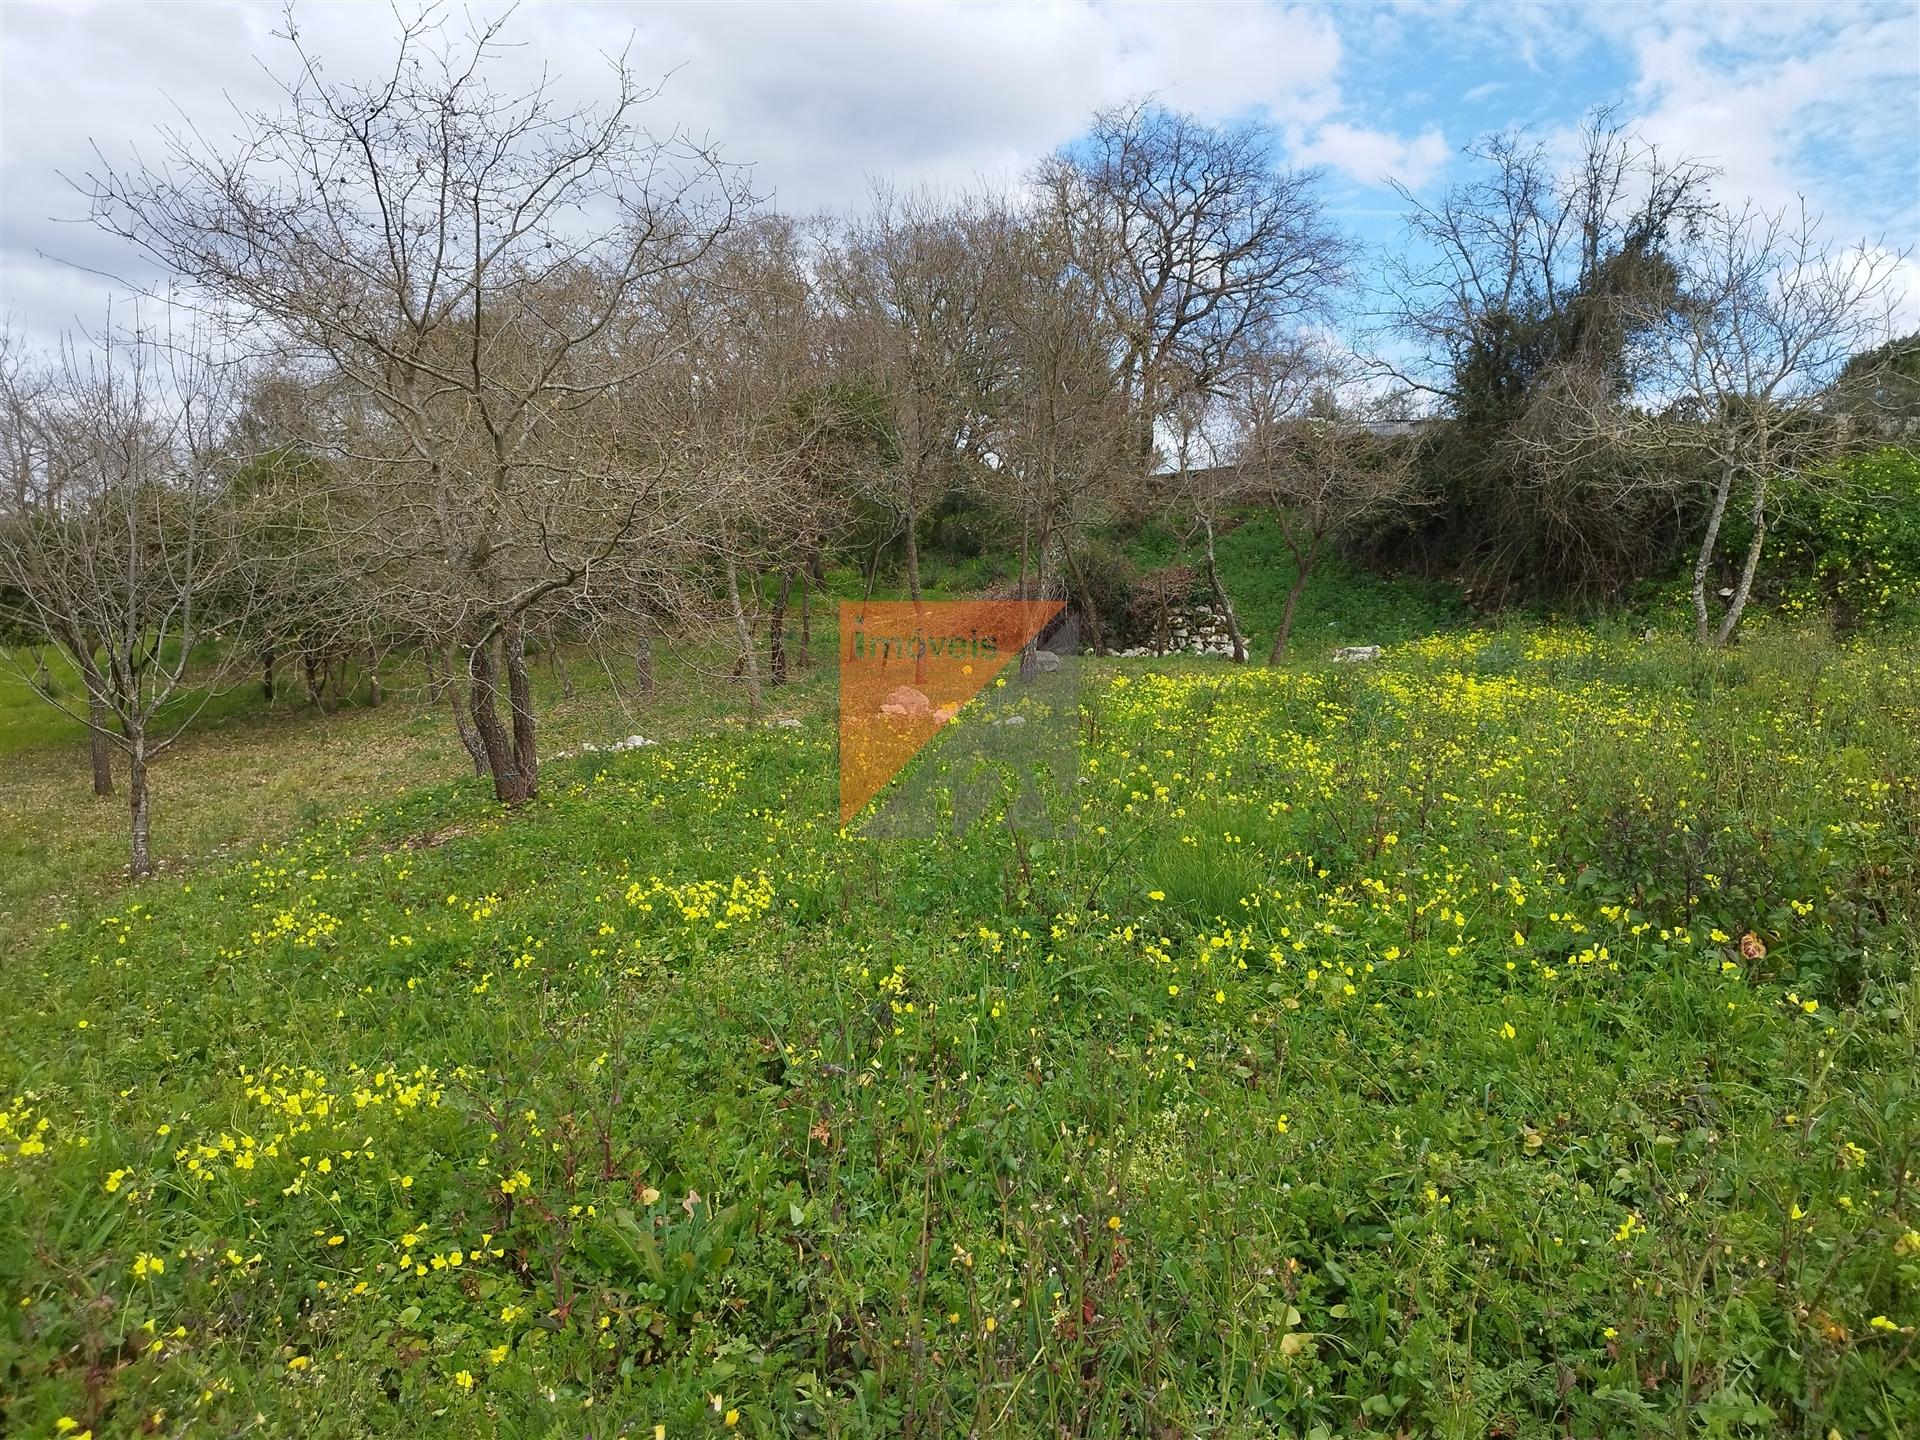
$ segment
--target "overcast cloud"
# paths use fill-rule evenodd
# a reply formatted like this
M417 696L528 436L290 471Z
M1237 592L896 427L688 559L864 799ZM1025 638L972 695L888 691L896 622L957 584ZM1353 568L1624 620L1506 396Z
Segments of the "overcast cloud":
M858 206L873 178L940 185L1013 182L1035 158L1076 137L1094 107L1149 93L1213 119L1261 117L1275 124L1287 160L1324 167L1335 212L1368 241L1389 240L1397 207L1387 180L1422 189L1444 184L1460 146L1487 129L1525 123L1548 135L1569 130L1589 106L1611 103L1669 148L1707 156L1725 168L1724 189L1775 206L1804 193L1842 235L1904 247L1920 229L1920 6L1898 5L1581 6L1552 4L1246 5L599 5L525 5L511 23L512 67L531 75L544 65L581 99L605 92L606 56L624 49L640 74L671 75L650 113L660 129L678 125L718 141L729 159L753 164L757 190L792 211ZM232 106L271 106L289 59L278 7L241 4L16 4L0 5L0 307L36 340L103 316L110 284L88 271L140 275L123 250L84 225L84 204L60 177L87 171L93 143L115 159L156 151L155 128L189 117L211 138L232 131ZM370 76L391 53L392 13L374 5L300 4L296 22L335 78Z

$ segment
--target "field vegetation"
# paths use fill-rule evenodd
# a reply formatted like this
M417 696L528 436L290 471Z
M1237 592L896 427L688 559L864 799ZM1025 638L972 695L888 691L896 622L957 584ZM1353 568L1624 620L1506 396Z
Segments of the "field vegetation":
M390 55L358 74L288 14L264 64L283 84L258 114L187 117L144 151L101 145L71 183L93 227L84 272L153 278L90 334L0 336L0 1436L1006 1437L1888 1440L1920 1434L1920 646L1920 360L1904 253L1744 199L1707 161L1661 150L1603 108L1563 135L1482 135L1402 202L1401 240L1363 247L1289 127L1215 122L1142 98L1110 106L1007 184L940 193L885 182L847 214L783 215L717 143L658 122L658 88L617 47L589 100L515 41L511 12L394 11ZM994 711L957 680L836 664L840 601L895 598L880 650L926 633ZM943 597L1049 619L1010 638L927 614ZM843 774L905 763L884 813L839 811Z
M1181 661L1104 667L1088 680L1076 782L1045 827L988 823L938 843L875 841L836 826L827 681L797 679L785 728L715 712L661 746L555 762L542 799L503 813L474 778L391 793L384 781L285 840L61 911L13 963L1 1177L9 1433L771 1434L1901 1434L1915 1412L1920 1236L1914 1193L1920 677L1911 645L1838 648L1796 631L1724 654L1564 628L1510 627L1403 642L1380 664L1245 671ZM337 716L365 737L384 715Z

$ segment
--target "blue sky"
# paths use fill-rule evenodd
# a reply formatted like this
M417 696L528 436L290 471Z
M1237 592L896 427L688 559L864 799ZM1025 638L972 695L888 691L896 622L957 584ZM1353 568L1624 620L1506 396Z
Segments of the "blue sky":
M1459 148L1478 133L1526 126L1550 142L1565 138L1591 108L1607 104L1666 151L1710 160L1724 171L1719 187L1729 197L1776 207L1805 195L1842 238L1882 239L1898 250L1920 235L1920 4L1888 5L1592 6L1556 5L1415 6L1368 11L1345 7L1331 14L1343 42L1340 115L1408 144L1396 157L1403 177L1432 192L1460 173ZM1341 206L1356 229L1390 232L1393 220L1368 213L1395 203L1363 178L1359 156L1331 150L1308 132L1297 150L1332 154Z
M626 46L642 73L671 75L655 115L717 138L731 158L754 162L760 189L791 210L858 207L874 177L939 186L1014 182L1035 158L1072 139L1094 107L1151 92L1213 120L1259 116L1275 125L1286 159L1324 167L1336 218L1370 242L1390 244L1399 227L1389 176L1430 196L1459 174L1458 149L1486 130L1527 124L1549 144L1564 144L1589 108L1607 103L1664 149L1716 162L1725 196L1777 208L1805 195L1836 236L1907 248L1920 233L1920 3L1601 5L1410 0L1400 4L693 5L526 4L514 19L508 69L549 68L582 97L604 93L602 55ZM125 255L78 223L85 208L58 177L87 168L91 143L119 157L181 111L216 137L232 127L229 106L272 102L271 70L285 68L277 4L14 4L0 5L0 307L35 338L101 318L110 285L88 269L144 279ZM336 76L372 73L389 48L386 7L302 2L300 26Z

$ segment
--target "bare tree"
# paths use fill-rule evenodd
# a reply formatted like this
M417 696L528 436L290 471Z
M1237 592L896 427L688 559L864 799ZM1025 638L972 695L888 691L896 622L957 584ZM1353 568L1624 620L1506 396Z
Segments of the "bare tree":
M300 376L271 367L250 377L231 430L231 442L240 456L230 482L235 495L250 506L256 542L275 558L271 568L257 571L262 593L250 598L262 698L271 705L279 694L278 667L281 661L298 661L309 704L330 712L348 699L353 662L365 663L369 701L379 703L379 659L417 639L414 626L371 593L383 557L361 493L326 456L322 437L337 427L340 406L352 402L335 375Z
M231 486L222 441L233 393L222 371L190 347L139 334L97 349L70 339L52 363L36 371L14 352L0 366L0 604L10 622L43 635L65 653L86 684L86 712L68 712L87 726L95 748L96 790L111 784L101 773L100 748L110 742L127 756L131 875L151 875L150 763L174 744L218 685L223 667L244 653L261 547Z
M1276 167L1271 134L1255 124L1218 128L1145 100L1100 111L1085 139L1044 163L1036 177L1048 211L1112 336L1114 369L1132 415L1132 446L1140 469L1152 470L1157 426L1190 389L1209 393L1225 379L1240 344L1257 328L1319 316L1345 273L1348 244L1325 220L1314 173Z
M1723 645L1733 638L1749 602L1784 477L1794 473L1814 482L1843 452L1875 438L1830 388L1852 357L1886 343L1891 335L1899 255L1866 246L1838 247L1821 236L1817 220L1803 209L1768 214L1749 207L1715 209L1701 220L1690 244L1679 252L1680 298L1635 317L1651 336L1641 393L1623 401L1601 388L1559 376L1554 398L1564 419L1524 437L1549 464L1577 463L1582 453L1599 445L1693 485L1700 501L1702 527L1691 567L1691 598L1698 641ZM1709 595L1725 521L1738 496L1750 528L1734 582L1720 589L1726 603L1717 618ZM1854 382L1870 386L1870 376L1855 371Z
M0 462L9 481L7 504L11 525L23 525L37 502L35 477L44 473L50 463L53 438L42 408L53 400L51 378L29 370L11 333L0 333L0 422ZM114 793L110 715L97 638L67 627L59 647L79 674L86 695L91 775L95 797L106 798ZM19 632L37 639L47 633L37 624L20 625L18 619L33 608L26 590L7 581L8 593L0 592L0 610L13 615ZM50 700L56 699L56 687L37 648L30 689ZM5 575L26 564L27 558L23 550L12 553Z
M1201 549L1201 568L1216 610L1227 628L1234 664L1246 664L1248 653L1240 618L1219 567L1216 538L1235 510L1252 499L1256 490L1251 475L1222 455L1223 439L1231 443L1231 432L1222 430L1220 411L1229 408L1206 396L1192 395L1174 409L1170 424L1173 456L1171 509L1173 522L1190 548L1198 537Z
M1410 241L1383 256L1377 300L1403 349L1375 357L1397 382L1435 398L1460 419L1495 418L1491 412L1522 402L1531 380L1554 363L1579 355L1614 377L1617 390L1629 389L1627 331L1657 309L1674 287L1668 247L1683 240L1707 213L1711 169L1693 160L1672 161L1600 111L1587 118L1577 161L1562 167L1548 146L1518 133L1488 134L1466 150L1477 171L1430 204L1399 186Z
M499 800L518 803L537 793L536 722L525 655L528 614L549 598L581 589L597 569L677 523L663 512L659 470L616 443L605 414L661 359L667 339L618 326L648 289L697 259L724 233L744 195L742 180L703 146L678 135L656 140L639 126L637 112L650 95L617 60L611 100L600 107L562 108L548 79L504 95L485 80L504 20L457 40L433 13L404 27L391 73L367 86L332 82L288 22L296 64L281 111L242 117L244 138L229 154L187 132L169 134L161 167L102 168L87 181L96 220L232 313L267 324L290 353L329 366L361 399L330 442L339 465L367 490L385 552L381 598L449 646L465 673L467 710Z
M876 193L870 215L850 227L841 244L825 257L824 280L839 320L836 346L847 370L866 377L884 400L890 449L884 463L862 471L869 498L891 513L903 542L909 595L916 603L923 597L918 534L924 517L959 481L990 441L987 407L994 340L991 314L1008 218L1003 205L987 197L965 197L949 202L927 193L900 195L883 188Z
M1686 243L1707 212L1711 169L1690 160L1668 158L1601 112L1588 117L1575 160L1566 164L1545 144L1514 133L1485 136L1466 150L1472 173L1432 203L1400 190L1407 209L1407 239L1381 255L1375 300L1382 322L1373 364L1395 383L1430 400L1449 423L1431 445L1437 480L1451 506L1441 514L1444 547L1495 585L1607 594L1645 567L1672 526L1671 489L1661 490L1657 476L1588 450L1580 464L1551 461L1531 442L1565 418L1559 387L1622 398L1639 390L1651 330L1674 299L1679 278L1673 252Z
M764 682L779 687L789 678L784 619L796 583L830 536L839 533L845 498L837 463L847 420L842 391L832 383L814 275L813 230L786 216L763 215L739 227L680 279L676 325L689 336L671 371L670 387L684 396L676 431L677 465L686 471L710 520L699 568L718 572L735 653L735 673L757 710ZM763 675L754 631L763 580L768 573L778 578L768 620L767 670Z
M975 482L1008 515L1019 534L1019 598L1056 598L1063 572L1076 570L1085 533L1121 505L1139 479L1131 451L1126 401L1111 368L1109 338L1086 277L1073 264L1060 232L1044 217L1005 232L1006 257L995 286L993 304L1001 339L995 345L991 397L993 466L975 471ZM1072 586L1082 622L1095 649L1105 648L1104 625L1082 576Z
M1350 363L1283 343L1257 347L1245 362L1231 404L1237 478L1235 495L1270 508L1295 570L1267 663L1277 666L1287 650L1298 604L1313 570L1334 540L1363 523L1419 503L1416 426L1409 422L1377 419L1374 405L1364 398L1346 398L1358 374Z

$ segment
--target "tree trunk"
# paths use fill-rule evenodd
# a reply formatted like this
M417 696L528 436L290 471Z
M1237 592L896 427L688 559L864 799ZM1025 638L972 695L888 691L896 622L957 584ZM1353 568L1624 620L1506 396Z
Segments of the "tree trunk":
M89 743L93 793L97 797L110 797L114 792L110 742L105 730L108 720L107 706L97 694L90 693L88 702L89 716Z
M635 644L635 678L639 692L644 695L650 695L654 692L655 680L652 633L643 628L637 636Z
M467 703L457 687L451 687L448 693L458 735L472 762L476 777L488 774L487 754L468 712Z
M96 797L107 797L113 794L111 743L107 729L110 719L105 692L105 682L91 653L82 652L80 656L82 677L87 690L89 739L93 792Z
M905 526L904 534L906 569L910 600L917 605L922 599L917 532L918 515L915 509L909 505L904 512Z
M276 654L270 645L262 650L260 656L262 668L261 683L261 693L264 702L271 705L275 697L275 668Z
M549 624L542 629L542 642L552 676L560 688L562 697L567 700L575 699L576 690L561 652L561 648L554 626Z
M877 581L877 573L883 546L885 542L883 538L876 538L871 552L866 574L862 600L862 615L866 604L870 601Z
M437 652L429 651L428 656L430 698L437 704L443 697L448 700L458 736L473 765L476 777L488 774L486 751L468 713L468 701L456 683L454 655L451 651L443 659Z
M1205 554L1207 579L1216 604L1224 615L1232 647L1234 664L1246 664L1248 656L1236 612L1219 572L1216 555L1214 526L1210 516L1202 516L1205 539Z
M799 578L801 600L798 663L801 669L808 670L812 667L810 614L812 589L808 575L804 569Z
M776 689L787 683L787 658L785 638L786 615L793 584L793 573L790 568L782 574L778 592L770 612L769 623L770 685Z
M497 798L503 801L509 799L510 785L503 786L503 778L511 768L510 743L500 722L497 708L498 672L497 636L488 636L469 647L468 658L469 683L467 703L470 720L481 748L485 770L493 779Z
M515 733L511 736L499 717L498 699L501 650L521 648L505 646L497 633L470 648L469 668L472 682L469 697L472 721L482 748L487 772L492 778L496 797L502 804L517 805L529 797L531 792L515 761L519 748L519 712L515 706ZM517 664L509 658L509 688L525 687L524 653L520 654Z
M377 651L369 652L368 662L369 706L376 709L380 707L384 698L380 675L381 656Z
M1070 576L1074 584L1076 606L1086 625L1089 644L1096 655L1107 653L1104 634L1096 603L1086 582L1082 569L1071 545L1063 546Z
M520 782L516 799L523 801L535 798L538 792L537 716L531 692L530 676L525 657L523 622L517 616L507 629L504 644L511 716L514 768Z
M725 574L727 590L739 653L737 673L745 680L751 714L758 715L762 698L760 687L756 648L741 596L736 563L730 552L725 562Z
M328 675L327 664L317 652L307 650L302 653L303 672L309 705L318 708L323 707L327 691Z
M1042 524L1038 536L1033 538L1030 546L1026 524L1023 519L1021 599L1046 599L1048 586L1046 561L1051 541L1051 521ZM1037 669L1036 651L1041 647L1037 633L1022 649L1018 672L1023 679L1031 679Z
M1748 602L1762 552L1767 531L1766 507L1768 495L1768 482L1763 474L1756 474L1753 481L1754 495L1751 511L1752 535L1746 554L1740 578L1716 638L1716 645L1724 646L1732 639Z
M129 786L130 808L130 875L135 880L148 878L153 872L150 845L150 805L146 746L143 728L123 727L130 755Z
M1316 559L1319 545L1317 539L1304 553L1296 556L1296 575L1288 593L1278 631L1268 659L1268 667L1277 666L1286 652L1300 599Z
M1696 622L1696 641L1702 645L1708 644L1711 632L1706 596L1706 584L1728 502L1734 473L1732 463L1725 464L1716 488L1707 524L1695 562L1692 579L1692 599Z
M1139 408L1135 422L1137 429L1137 452L1143 477L1152 475L1158 414L1157 405L1157 388L1154 382L1152 361L1144 354L1140 358L1139 387Z

